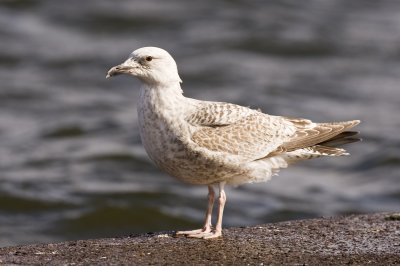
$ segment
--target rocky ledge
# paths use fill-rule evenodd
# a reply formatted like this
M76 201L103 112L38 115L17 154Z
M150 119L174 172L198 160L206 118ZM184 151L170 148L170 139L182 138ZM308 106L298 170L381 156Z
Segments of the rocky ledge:
M222 238L209 240L193 239L182 237L173 237L173 232L151 233L120 238L85 240L74 241L52 244L41 244L0 248L0 265L44 265L149 265L169 264L178 265L278 265L286 264L295 265L338 265L349 264L364 265L368 264L377 265L400 265L400 214L392 213L360 215L283 222L250 227L230 228L224 230Z

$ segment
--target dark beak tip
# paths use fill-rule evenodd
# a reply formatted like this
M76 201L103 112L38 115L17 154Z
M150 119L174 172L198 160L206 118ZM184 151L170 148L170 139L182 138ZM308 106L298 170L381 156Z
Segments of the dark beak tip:
M110 78L116 75L120 69L120 67L118 66L114 66L116 67L113 67L107 72L106 79Z
M124 74L129 74L133 67L132 66L118 65L113 67L107 72L106 78L109 78L117 75Z

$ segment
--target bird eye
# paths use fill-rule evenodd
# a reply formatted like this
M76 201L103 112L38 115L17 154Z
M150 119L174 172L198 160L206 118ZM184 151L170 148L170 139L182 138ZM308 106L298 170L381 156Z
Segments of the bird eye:
M152 56L148 56L144 59L149 62L153 60L153 57Z

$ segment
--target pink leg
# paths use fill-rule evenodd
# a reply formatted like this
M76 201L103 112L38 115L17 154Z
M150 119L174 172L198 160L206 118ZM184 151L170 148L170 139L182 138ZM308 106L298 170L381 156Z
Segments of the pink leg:
M203 228L194 230L186 231L180 231L176 232L176 235L186 235L190 237L202 237L202 235L208 234L212 231L211 224L211 219L214 201L215 195L214 189L213 189L212 185L208 185L208 205L206 213L205 220Z
M219 201L218 216L215 231L213 231L213 232L203 236L204 239L208 239L215 238L222 236L222 223L224 207L226 202L226 194L224 190L224 187L226 182L221 182L219 185Z

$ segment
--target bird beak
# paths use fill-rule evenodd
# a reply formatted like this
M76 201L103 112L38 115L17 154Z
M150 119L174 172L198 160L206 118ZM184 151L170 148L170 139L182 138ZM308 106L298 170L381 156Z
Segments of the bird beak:
M109 77L115 76L120 74L124 74L131 73L132 71L135 67L122 64L112 67L107 73L106 79L107 78L111 78Z
M109 77L115 76L121 74L128 74L135 75L137 71L140 67L140 64L130 58L126 60L126 61L119 65L112 67L108 72L106 78L111 78Z

